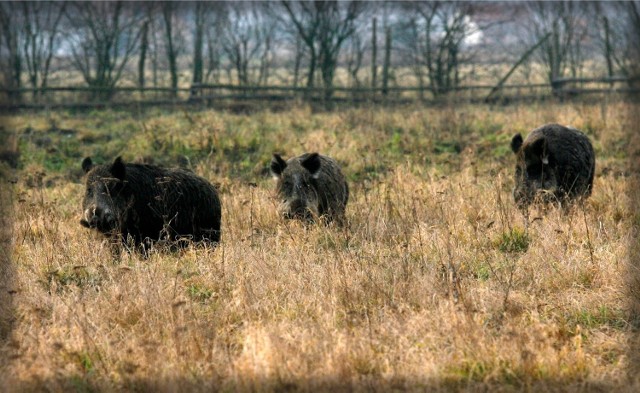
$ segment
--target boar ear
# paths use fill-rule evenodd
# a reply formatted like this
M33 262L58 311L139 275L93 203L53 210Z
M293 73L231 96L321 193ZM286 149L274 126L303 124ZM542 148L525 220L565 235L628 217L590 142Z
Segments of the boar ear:
M270 166L272 174L275 177L279 177L287 166L287 162L283 160L280 155L276 154L273 154L273 155Z
M312 153L301 162L301 165L306 169L315 177L319 172L319 170L321 165L320 158L318 153Z
M84 172L84 173L88 173L93 167L93 165L92 161L90 157L85 157L87 158L84 158L81 165Z
M120 156L115 159L110 169L111 174L116 178L120 180L124 180L125 179L126 169L121 157Z
M523 139L520 133L514 135L511 141L511 148L514 153L517 153L520 149L523 143Z

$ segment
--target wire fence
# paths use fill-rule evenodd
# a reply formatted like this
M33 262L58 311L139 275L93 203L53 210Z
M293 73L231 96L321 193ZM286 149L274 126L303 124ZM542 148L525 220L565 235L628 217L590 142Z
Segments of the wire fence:
M331 106L346 104L404 104L417 103L430 104L453 103L504 103L556 99L619 97L636 97L640 92L639 84L629 78L616 77L612 78L586 78L558 79L549 84L531 84L503 85L496 93L494 85L471 85L439 90L428 87L346 87L320 88L277 86L244 86L224 84L197 84L187 88L147 87L92 87L82 86L10 89L0 87L0 110L73 108L128 107L179 105L198 105L208 107L223 107L254 104L273 105L302 102Z

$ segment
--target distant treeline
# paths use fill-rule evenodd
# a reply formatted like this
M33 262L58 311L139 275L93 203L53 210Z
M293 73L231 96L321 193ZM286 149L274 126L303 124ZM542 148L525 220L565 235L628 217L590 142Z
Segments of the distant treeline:
M11 101L28 96L21 89L45 89L55 86L84 86L100 92L103 98L113 97L116 87L166 88L166 93L177 99L181 89L205 84L242 86L283 86L310 91L321 88L326 100L341 87L378 89L387 93L391 88L414 87L435 96L460 90L465 85L503 85L509 77L517 83L547 83L564 78L601 77L627 77L636 73L633 55L640 44L640 2L438 2L288 1L266 2L34 2L0 2L0 87L11 92Z

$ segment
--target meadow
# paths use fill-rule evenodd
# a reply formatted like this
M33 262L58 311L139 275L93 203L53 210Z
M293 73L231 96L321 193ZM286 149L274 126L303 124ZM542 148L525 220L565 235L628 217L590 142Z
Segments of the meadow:
M325 391L521 391L637 391L640 387L637 331L640 289L637 240L640 217L636 204L639 174L630 161L638 158L637 105L616 101L598 104L554 103L503 106L375 107L316 112L305 106L243 114L214 111L167 110L15 113L0 119L9 135L4 145L16 145L21 157L16 171L3 166L4 229L10 241L0 245L10 261L4 264L5 287L0 303L0 391ZM218 186L223 204L222 241L215 249L192 247L180 252L153 251L148 259L129 253L114 261L106 241L79 224L83 191L81 159L90 155L96 163L108 163L119 154L126 160L187 167ZM508 145L514 133L525 134L548 121L571 125L585 132L595 144L597 173L591 198L568 209L533 207L527 225L511 196L515 158ZM346 226L305 225L279 217L269 165L273 151L287 157L314 150L339 160L351 188Z

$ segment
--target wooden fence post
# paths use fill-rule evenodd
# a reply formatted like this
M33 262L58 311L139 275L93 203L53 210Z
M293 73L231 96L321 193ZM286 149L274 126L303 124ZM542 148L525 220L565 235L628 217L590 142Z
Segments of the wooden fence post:
M387 96L388 92L388 87L390 67L391 38L391 28L387 26L385 34L385 53L383 69L383 95Z

